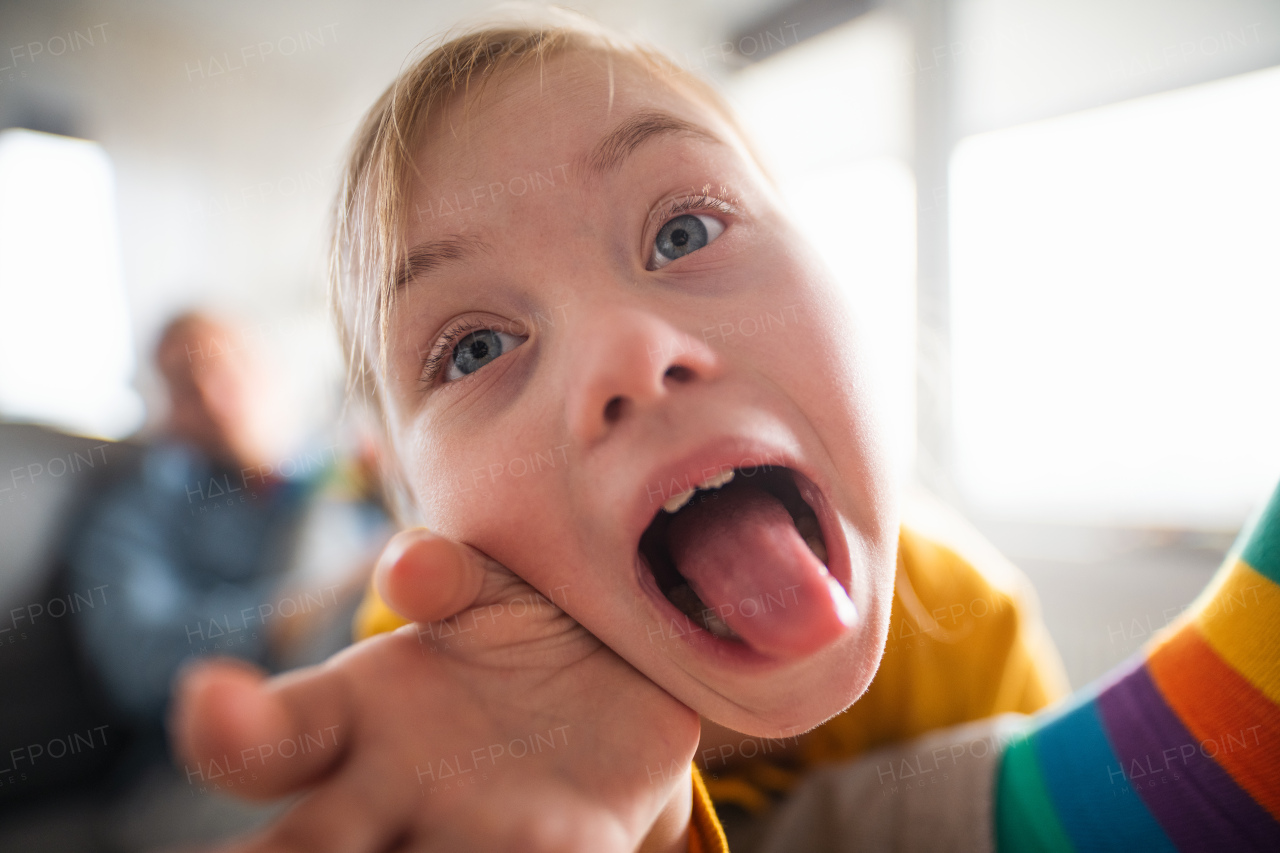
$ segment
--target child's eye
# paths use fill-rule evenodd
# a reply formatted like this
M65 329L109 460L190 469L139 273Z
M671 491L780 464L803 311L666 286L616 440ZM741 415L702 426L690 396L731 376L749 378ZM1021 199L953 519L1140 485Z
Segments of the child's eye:
M420 382L425 386L434 382L440 373L444 373L443 382L452 382L471 374L527 341L527 336L512 334L495 327L493 321L485 322L472 321L454 326L444 333L423 361Z
M482 328L467 334L453 347L445 373L445 381L455 381L473 373L504 354L524 343L527 338L510 334L496 329Z
M724 230L724 224L717 219L703 214L684 214L675 217L664 224L656 236L650 263L652 269L660 268L677 259L704 247L718 237Z

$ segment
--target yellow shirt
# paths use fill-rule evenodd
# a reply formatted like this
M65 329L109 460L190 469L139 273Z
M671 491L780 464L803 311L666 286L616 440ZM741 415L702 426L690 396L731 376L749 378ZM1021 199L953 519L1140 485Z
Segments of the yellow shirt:
M1035 596L1026 578L946 509L917 503L901 531L889 636L882 661L871 687L853 706L799 738L795 751L783 759L751 759L710 776L694 767L694 807L689 850L704 853L728 851L711 803L734 803L756 813L770 807L770 795L788 792L806 769L824 763L847 760L871 748L936 729L1005 712L1032 713L1068 693L1063 667L1039 617ZM355 617L355 633L359 639L406 624L371 591Z

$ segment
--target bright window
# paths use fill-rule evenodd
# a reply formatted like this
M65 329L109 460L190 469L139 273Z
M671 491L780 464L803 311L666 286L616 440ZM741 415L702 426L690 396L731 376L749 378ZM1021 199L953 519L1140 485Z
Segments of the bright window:
M980 509L1012 517L1196 526L1237 524L1280 474L1280 111L1280 67L966 139L952 160L952 256L954 407L959 483Z
M0 132L0 317L0 415L6 419L40 421L71 430L118 438L136 429L142 418L142 404L129 385L134 366L129 317L120 266L112 165L100 146L92 142L23 130Z

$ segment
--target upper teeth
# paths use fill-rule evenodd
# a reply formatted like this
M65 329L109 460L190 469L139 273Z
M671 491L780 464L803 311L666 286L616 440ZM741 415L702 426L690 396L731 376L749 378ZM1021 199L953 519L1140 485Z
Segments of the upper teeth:
M719 473L709 478L697 486L681 493L674 495L663 504L663 509L669 513L675 513L688 503L699 490L705 490L718 489L734 479L734 470L727 470Z

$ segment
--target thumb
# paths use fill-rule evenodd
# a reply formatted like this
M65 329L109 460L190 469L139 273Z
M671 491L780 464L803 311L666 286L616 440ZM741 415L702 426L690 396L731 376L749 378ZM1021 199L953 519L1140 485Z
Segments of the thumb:
M502 590L516 580L504 567L473 548L436 535L423 528L415 528L398 533L384 548L375 570L374 582L379 593L390 608L409 620L426 623L443 620L496 598Z

